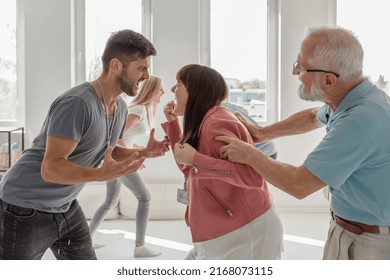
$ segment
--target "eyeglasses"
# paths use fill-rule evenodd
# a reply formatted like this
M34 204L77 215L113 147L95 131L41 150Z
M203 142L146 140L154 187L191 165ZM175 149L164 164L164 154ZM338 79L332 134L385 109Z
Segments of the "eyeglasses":
M321 72L334 74L337 78L340 76L339 74L331 71L322 70L318 69L302 69L298 68L299 64L299 63L297 60L293 65L293 75L298 75L303 72Z

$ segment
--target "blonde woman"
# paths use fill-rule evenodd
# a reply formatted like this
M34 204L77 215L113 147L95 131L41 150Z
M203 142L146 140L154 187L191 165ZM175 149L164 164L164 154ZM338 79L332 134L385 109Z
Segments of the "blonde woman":
M117 205L119 198L121 183L125 186L134 194L138 201L138 205L136 215L136 236L134 253L134 257L154 257L162 254L145 246L145 236L149 215L149 208L151 197L150 193L137 171L125 176L109 181L106 183L107 191L105 200L94 215L89 226L91 237L93 235L100 224L111 209ZM119 140L119 144L129 147L138 146L134 143L137 137L144 136L150 133L154 126L154 121L157 107L164 92L161 79L151 75L149 79L144 81L139 93L130 104L128 108L128 117L125 132L123 138ZM96 245L95 248L101 247L103 245Z

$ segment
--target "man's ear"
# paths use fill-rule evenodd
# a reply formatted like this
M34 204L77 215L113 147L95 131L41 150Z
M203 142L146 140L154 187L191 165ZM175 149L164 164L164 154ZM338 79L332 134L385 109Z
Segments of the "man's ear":
M335 85L337 81L337 77L334 75L330 73L326 73L324 76L324 86L328 88L333 88Z
M116 73L121 73L123 65L119 59L115 58L114 58L112 59L111 59L110 63L110 67L111 71L112 71Z

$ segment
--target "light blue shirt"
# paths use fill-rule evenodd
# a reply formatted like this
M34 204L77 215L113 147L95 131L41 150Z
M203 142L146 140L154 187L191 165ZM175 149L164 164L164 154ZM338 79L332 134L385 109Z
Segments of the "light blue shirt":
M326 105L319 109L317 116L320 121L326 124L326 134L314 151L310 153L304 163L306 168L330 187L331 197L331 209L338 215L346 219L372 225L390 226L390 97L366 79L362 83L350 91L335 111Z

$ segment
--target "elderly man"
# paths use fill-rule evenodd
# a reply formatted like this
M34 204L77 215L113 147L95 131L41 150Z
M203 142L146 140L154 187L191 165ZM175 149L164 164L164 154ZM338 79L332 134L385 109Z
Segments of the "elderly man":
M298 75L300 82L299 95L302 99L310 101L320 101L325 103L322 107L305 110L292 115L286 119L266 127L253 126L243 120L256 142L273 139L283 136L304 133L326 125L326 134L320 143L307 157L303 164L297 167L273 160L250 145L226 136L218 136L217 139L226 143L220 150L222 158L249 165L273 185L295 197L301 199L329 185L331 194L331 222L323 259L390 259L390 126L390 97L363 76L363 50L358 40L351 32L339 27L315 27L310 29L307 37L303 40L297 60L293 66L293 74Z

